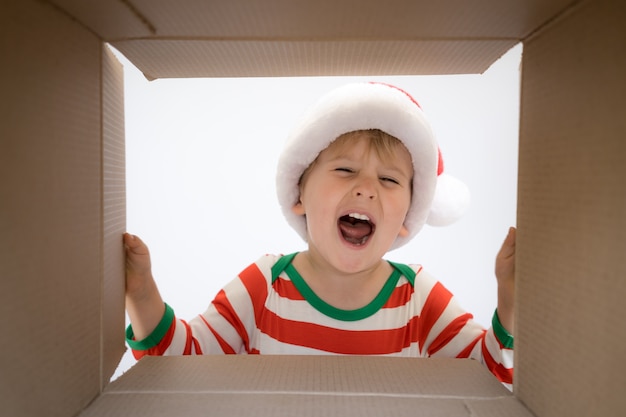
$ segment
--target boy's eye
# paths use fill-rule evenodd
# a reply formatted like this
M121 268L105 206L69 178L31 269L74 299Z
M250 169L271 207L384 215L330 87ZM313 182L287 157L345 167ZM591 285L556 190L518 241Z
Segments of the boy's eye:
M335 168L335 171L350 173L355 172L351 169L346 167L337 167L339 168Z
M394 178L390 177L381 177L380 179L385 182L390 182L395 184L399 184L399 181Z

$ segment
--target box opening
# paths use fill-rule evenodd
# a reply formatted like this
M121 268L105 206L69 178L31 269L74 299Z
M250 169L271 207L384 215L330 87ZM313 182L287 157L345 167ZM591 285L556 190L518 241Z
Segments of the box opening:
M416 76L158 79L150 82L120 52L116 54L125 67L127 186L127 222L129 231L142 237L151 249L155 278L163 296L181 318L189 319L205 310L215 294L241 270L264 253L287 253L306 248L304 243L284 221L275 196L274 179L276 162L289 130L307 108L325 92L337 86L356 81L382 81L403 87L418 100L432 124L446 161L446 170L467 183L473 198L471 208L461 221L445 228L425 227L407 247L390 252L386 259L408 263L420 263L446 285L483 326L489 327L496 304L496 284L493 268L496 254L508 228L516 224L517 162L520 69L522 45L518 44L492 65L484 74ZM127 352L113 378L135 363L131 353ZM473 271L471 280L465 276L467 267Z

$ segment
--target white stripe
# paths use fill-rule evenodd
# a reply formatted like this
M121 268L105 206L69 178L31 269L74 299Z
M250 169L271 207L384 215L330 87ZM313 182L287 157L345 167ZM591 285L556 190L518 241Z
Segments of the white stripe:
M255 327L255 314L253 302L245 286L241 280L238 278L229 283L223 290L228 300L246 329L250 329Z
M186 331L185 327L180 319L175 319L175 325L174 334L171 342L169 346L164 353L164 355L182 355L184 351L186 339Z
M514 356L514 351L510 349L500 349L500 344L495 335L493 328L489 328L486 335L485 342L488 351L494 360L495 361L501 364L506 368L510 369L513 368Z
M420 274L420 279L415 281L419 287L414 291L406 304L398 307L381 309L371 316L364 319L351 322L331 318L316 310L307 300L292 300L282 297L271 288L266 303L267 309L283 319L300 322L313 323L343 330L388 330L403 327L414 317L419 315L430 292L436 283L430 276ZM408 283L403 277L398 283L396 288Z
M463 350L484 331L483 327L470 318L455 336L441 349L437 352L437 356L455 357ZM434 325L423 344L426 351L431 344L444 330L450 324L459 317L467 313L458 303L455 297L452 297L449 303L444 310L439 318Z
M267 309L281 318L287 320L308 323L313 323L322 326L330 327L342 330L350 330L354 331L369 330L382 330L393 329L405 326L411 318L415 315L414 308L410 303L406 305L390 309L381 309L373 315L362 320L352 321L345 321L332 318L320 312L312 306L307 301L291 300L280 297L278 294L272 291L268 299Z
M218 332L219 336L226 340L229 345L236 351L242 345L240 336L234 328L216 311L212 304L202 315L209 324ZM194 336L197 339L204 354L215 354L222 353L222 349L219 343L213 334L204 322L200 315L189 322Z

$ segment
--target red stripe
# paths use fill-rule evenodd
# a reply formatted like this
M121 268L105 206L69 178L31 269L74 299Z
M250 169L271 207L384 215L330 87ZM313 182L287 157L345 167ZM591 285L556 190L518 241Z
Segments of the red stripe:
M213 304L219 314L226 319L237 332L241 338L246 350L249 348L249 337L246 329L227 297L224 291L220 290L214 299ZM213 330L210 325L209 327L214 334Z
M457 355L457 358L469 358L476 344L484 338L487 330L483 330L472 342Z
M183 320L181 320L185 328L186 332L186 340L183 355L190 355L194 354L201 355L202 353L198 340L194 337L191 328L187 322ZM192 352L192 345L194 349Z
M419 339L422 343L427 340L427 338L435 323L440 317L452 298L452 295L441 283L437 282L430 292L425 302L421 312L421 325Z
M195 348L195 354L199 355L203 355L203 352L200 345L198 340L195 338L193 338L194 350Z
M262 320L259 324L259 330L276 340L283 343L307 347L323 351L341 354L366 355L386 354L400 351L419 338L419 320L416 316L405 326L396 329L363 331L354 331L332 328L312 323L300 322L284 319L270 311L266 310Z
M301 293L296 288L292 281L283 279L279 277L273 284L273 288L276 293L282 298L288 299L290 300L301 301L305 300Z
M201 320L202 320L214 336L216 339L222 350L225 354L236 354L235 350L220 336L206 320L201 314L200 316Z
M395 288L388 300L382 308L395 308L403 306L409 302L414 291L412 285L408 282ZM295 286L292 281L279 278L274 282L273 287L274 291L282 298L298 301L304 301L305 299Z
M486 345L485 339L483 337L482 345L482 349L484 361L487 367L496 378L500 381L504 383L513 384L513 369L510 369L495 361L489 352Z
M202 353L198 340L194 337L191 328L187 322L183 320L181 320L185 328L186 334L186 339L185 346L183 351L183 355L190 355L194 354L201 355ZM192 346L194 347L194 351L192 351Z
M382 308L395 308L400 307L405 305L409 302L414 291L413 287L409 282L395 288L391 295L385 304Z
M256 264L252 264L242 272L239 276L249 295L252 301L256 322L258 323L265 308L265 304L268 294L267 282L262 272L258 268Z
M445 327L443 331L430 343L428 350L428 355L433 355L442 348L454 338L462 329L466 324L473 316L468 313L462 315L457 317Z
M185 328L185 333L186 337L185 346L183 351L183 355L190 355L191 353L192 337L192 333L190 327L186 321L182 320L181 321L182 323Z

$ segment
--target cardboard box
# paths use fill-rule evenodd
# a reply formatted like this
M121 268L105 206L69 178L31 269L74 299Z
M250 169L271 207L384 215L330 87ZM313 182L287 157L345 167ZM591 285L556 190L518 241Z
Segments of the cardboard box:
M297 416L391 415L398 416L469 416L500 415L504 408L510 416L528 417L533 416L489 372L484 366L474 360L436 359L413 359L384 357L332 356L232 355L224 356L208 355L189 357L150 357L143 359L127 373L112 383L81 416L85 417L108 416L135 416L141 409L141 414L152 416L205 416L234 416L238 415Z
M261 358L196 358L199 369L218 367L229 378L241 371L255 378L242 395L264 406L249 411L275 416L278 396L287 412L311 403L310 413L339 414L347 407L373 412L389 406L385 414L401 414L418 402L430 413L449 415L617 416L626 414L626 327L622 322L626 314L626 268L621 260L626 250L626 118L626 53L626 3L618 0L485 1L319 1L303 3L290 1L125 1L27 0L0 4L0 83L2 95L0 133L0 396L3 416L119 415L122 402L132 401L132 415L153 414L182 403L191 414L206 404L238 408L242 396L208 391L199 396L181 392L196 362L163 357L142 362L114 384L108 382L124 350L123 257L120 235L125 229L123 71L105 44L110 42L149 77L471 73L481 72L517 42L524 42L521 112L518 213L516 368L514 395L503 394L479 367L460 361L443 362L370 360L367 375L359 358ZM412 369L428 374L427 384L415 383L416 396L407 396L401 387L388 396L389 372L397 373L400 380L413 380ZM144 382L163 372L169 385L144 389ZM275 395L286 386L280 377L301 388L297 394ZM356 385L354 374L380 377L367 386ZM469 377L480 394L458 389ZM294 366L321 384L313 388ZM341 395L325 390L336 385Z

